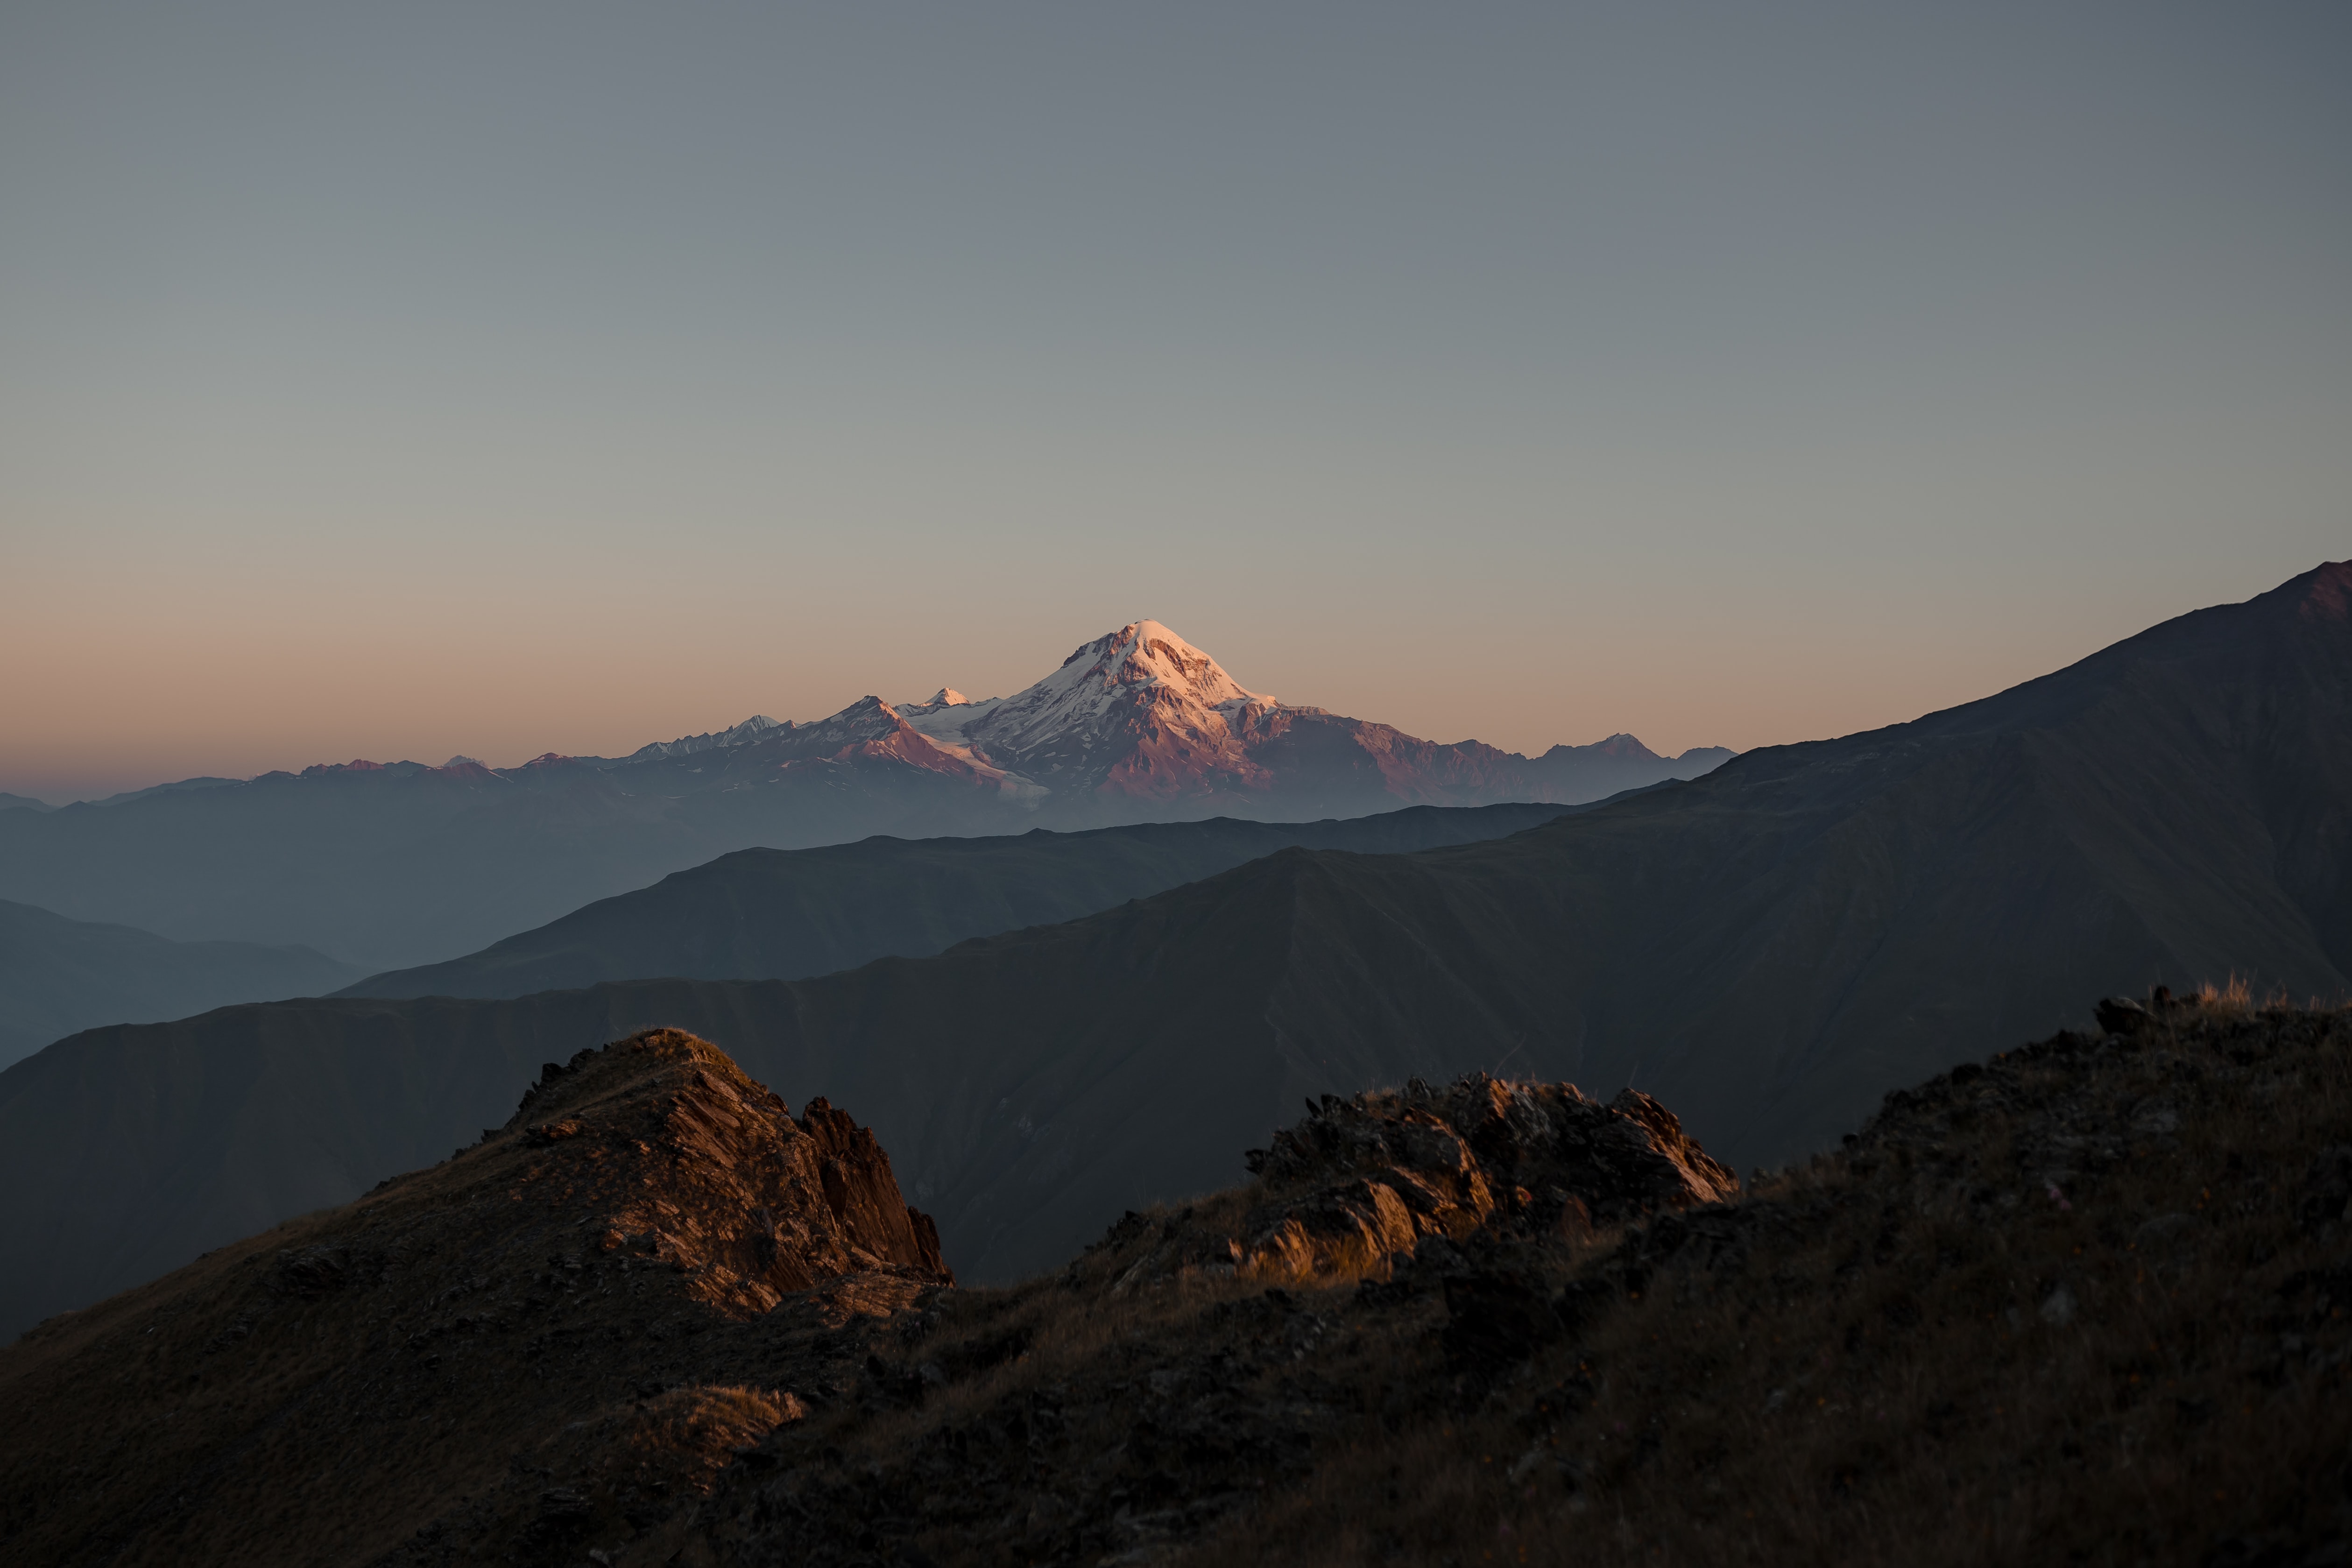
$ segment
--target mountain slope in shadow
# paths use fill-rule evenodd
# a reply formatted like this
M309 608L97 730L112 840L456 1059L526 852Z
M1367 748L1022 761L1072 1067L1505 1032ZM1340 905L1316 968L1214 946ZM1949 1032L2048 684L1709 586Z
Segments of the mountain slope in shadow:
M427 1163L495 1117L538 1061L661 1023L714 1040L754 1075L860 1106L940 1231L948 1264L969 1279L1005 1279L1055 1261L1126 1206L1223 1186L1299 1097L1482 1068L1578 1082L1604 1098L1629 1081L1678 1108L1694 1136L1739 1168L1826 1144L1894 1086L1934 1073L1983 1037L2031 1036L2074 1019L2082 996L2237 975L2296 996L2345 994L2352 967L2352 564L2334 564L2250 602L2190 614L2000 696L1865 735L1750 753L1700 780L1629 797L1502 840L1391 857L1293 849L1089 918L798 983L642 981L498 1002L321 1000L230 1010L170 1025L92 1031L0 1075L0 1179L40 1197L0 1216L0 1245L19 1266L0 1305L7 1324L99 1296L284 1215L346 1199L388 1172Z
M1293 845L1391 854L1499 837L1547 822L1571 808L1552 805L1501 805L1471 808L1412 807L1370 817L1271 824L1234 818L1121 826L1066 835L1041 829L1017 836L909 840L879 836L851 844L795 850L745 849L667 878L651 887L602 900L460 959L371 976L339 995L501 997L644 977L793 979L840 971L885 956L928 956L970 937L1069 920L1214 874Z
M71 920L37 907L0 900L0 1068L57 1039L101 1024L163 1020L244 1000L315 994L331 989L351 976L352 969L309 948L231 942L181 942L131 927Z

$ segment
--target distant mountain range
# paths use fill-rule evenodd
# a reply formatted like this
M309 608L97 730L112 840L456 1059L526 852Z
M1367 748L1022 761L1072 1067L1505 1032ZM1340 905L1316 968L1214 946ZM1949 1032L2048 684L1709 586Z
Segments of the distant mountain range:
M1229 818L1008 837L908 840L886 837L803 850L745 849L667 878L653 887L604 900L460 959L371 976L337 995L499 997L662 975L702 979L796 979L858 966L881 957L930 955L969 938L1066 921L1184 884L1293 846L1390 854L1498 837L1549 821L1569 809L1555 805L1507 805L1472 808L1414 807L1367 817L1276 825Z
M308 948L226 942L178 942L130 927L73 921L31 906L0 900L0 1068L67 1035L106 1023L141 1023L188 1016L233 1002L320 994L351 979L353 970Z
M1738 1166L1801 1155L1862 1119L1885 1089L1929 1075L1986 1038L2025 1038L2074 1019L2084 997L2237 976L2303 999L2352 987L2352 563L2335 563L2244 604L2194 612L1998 696L1878 731L1749 753L1696 781L1643 792L1502 839L1391 856L1294 847L1102 913L799 982L635 980L500 1000L349 998L275 1004L78 1036L0 1075L0 1182L25 1197L0 1214L0 1253L13 1259L0 1321L17 1325L433 1160L500 1120L539 1062L656 1024L690 1027L783 1092L856 1105L887 1145L912 1201L938 1218L948 1262L968 1279L1005 1279L1060 1259L1124 1207L1221 1186L1301 1097L1481 1068L1575 1082L1605 1098L1629 1083L1674 1105L1706 1147Z
M1443 744L1244 690L1208 657L1155 622L1142 620L1085 644L1048 677L1013 697L970 702L944 688L929 701L895 706L872 696L812 724L753 718L728 731L650 744L622 759L543 755L516 768L357 761L238 781L193 780L52 811L0 810L0 894L82 919L123 921L174 937L305 943L370 968L441 961L731 850L840 843L880 833L919 838L1229 816L1281 822L1360 816L1417 804L1580 803L1713 768L1732 753L1711 748L1662 759L1625 734L1529 758L1472 742Z

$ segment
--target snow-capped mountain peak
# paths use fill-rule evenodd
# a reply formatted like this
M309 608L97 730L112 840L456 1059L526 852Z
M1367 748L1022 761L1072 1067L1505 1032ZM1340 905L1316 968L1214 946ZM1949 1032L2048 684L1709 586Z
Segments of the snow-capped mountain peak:
M1083 644L1052 675L964 721L961 731L977 752L997 764L1057 788L1096 786L1140 765L1160 776L1249 773L1253 767L1240 753L1227 719L1246 707L1276 705L1275 699L1242 687L1211 657L1160 623L1147 618Z
M1145 690L1186 706L1213 710L1233 703L1274 702L1274 698L1242 688L1213 658L1155 620L1140 620L1080 646L1054 673L1002 703L992 716L1000 735L1013 726L1030 730L1034 719L1050 714L1068 718L1076 709L1095 711Z
M1624 735L1585 748L1557 748L1537 763L1470 742L1446 747L1314 707L1291 705L1242 685L1209 655L1159 621L1140 618L1080 645L1049 675L1009 697L972 700L943 684L928 700L890 704L870 695L824 719L796 725L757 717L729 731L645 747L627 762L650 762L726 747L728 775L746 784L803 776L807 768L903 767L977 785L1032 807L1053 799L1069 819L1134 819L1139 802L1197 802L1256 816L1260 801L1322 811L1360 798L1453 804L1479 798L1562 799L1553 776L1606 767L1612 788L1684 775Z
M1243 689L1212 657L1189 643L1161 623L1147 619L1133 623L1076 649L1055 676L1066 675L1090 653L1094 656L1081 679L1095 676L1112 683L1129 686L1150 684L1165 688L1205 707L1213 708L1234 702L1274 702L1274 697ZM1041 686L1052 683L1056 677L1049 677Z

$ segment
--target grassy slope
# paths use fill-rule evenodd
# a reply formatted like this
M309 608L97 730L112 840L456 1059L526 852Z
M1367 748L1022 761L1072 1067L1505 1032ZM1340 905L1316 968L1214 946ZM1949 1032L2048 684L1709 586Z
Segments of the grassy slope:
M1584 1274L1610 1284L1621 1303L1586 1332L1543 1349L1491 1399L1396 1434L1369 1429L1335 1447L1312 1481L1201 1552L1202 1563L1354 1563L1391 1551L1411 1561L1898 1563L2294 1562L2350 1524L2352 1274L2343 1181L2352 1171L2352 1016L2222 1005L2188 1007L2135 1040L2060 1040L1904 1094L1847 1150L1767 1180L1735 1206L1634 1227Z
M1344 1278L1286 1293L1187 1273L1137 1279L1167 1236L1239 1223L1250 1193L1145 1215L1064 1271L1009 1290L975 1292L897 1331L897 1367L966 1365L982 1347L1017 1340L1028 1355L906 1410L836 1406L771 1438L760 1467L730 1470L694 1526L615 1550L615 1562L654 1561L698 1536L720 1561L763 1561L793 1542L813 1565L887 1554L901 1538L939 1563L1081 1561L1157 1547L1170 1563L2333 1563L2352 1531L2352 1013L2255 1008L2221 997L2180 1007L2133 1037L2062 1037L1901 1093L1843 1152L1762 1179L1736 1202L1538 1247L1465 1245L1470 1268L1578 1287L1568 1321L1546 1316L1498 1354L1464 1356L1449 1293L1422 1269L1363 1287Z

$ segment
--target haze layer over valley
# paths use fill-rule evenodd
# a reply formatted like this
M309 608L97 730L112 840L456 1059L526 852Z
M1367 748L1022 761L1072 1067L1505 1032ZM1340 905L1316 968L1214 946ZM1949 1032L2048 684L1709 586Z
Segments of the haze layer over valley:
M228 942L175 942L133 928L72 921L25 905L0 901L0 1068L66 1035L104 1023L145 1022L184 1016L230 1003L315 994L331 989L350 977L352 969L308 948Z

